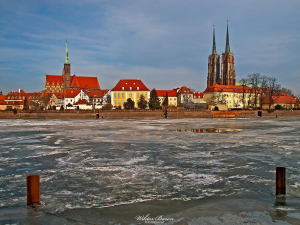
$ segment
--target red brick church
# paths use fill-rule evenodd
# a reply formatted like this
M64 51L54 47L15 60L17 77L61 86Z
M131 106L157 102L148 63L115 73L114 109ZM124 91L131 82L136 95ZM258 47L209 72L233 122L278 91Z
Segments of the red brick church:
M45 87L44 92L47 93L66 93L66 90L71 89L81 89L89 92L90 91L96 91L100 90L100 86L97 77L89 77L79 76L75 75L71 76L71 71L68 54L68 47L66 42L66 59L65 61L63 70L62 75L46 75Z

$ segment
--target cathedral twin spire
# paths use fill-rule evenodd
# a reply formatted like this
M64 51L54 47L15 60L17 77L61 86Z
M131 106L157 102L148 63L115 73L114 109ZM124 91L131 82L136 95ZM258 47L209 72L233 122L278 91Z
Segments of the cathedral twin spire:
M227 20L227 27L226 40L225 53L229 53L230 51L229 37L228 22ZM213 25L213 44L212 51L212 55L217 54L216 49L215 33L215 25Z
M212 53L209 57L208 68L207 87L209 87L215 85L230 85L235 86L236 82L235 67L234 60L234 56L232 52L230 52L229 35L228 22L227 20L227 25L226 42L225 51L222 55L222 60L220 66L220 57L217 53L216 49L215 32L215 26L213 26L213 40ZM221 69L221 74L220 72Z

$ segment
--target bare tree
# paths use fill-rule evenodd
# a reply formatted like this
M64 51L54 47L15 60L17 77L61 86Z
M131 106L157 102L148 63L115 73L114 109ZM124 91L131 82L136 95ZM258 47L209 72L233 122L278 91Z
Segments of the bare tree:
M268 77L264 75L263 74L260 78L259 82L260 87L259 92L259 98L260 108L262 108L263 102L268 96L267 95L268 89L267 91L268 85Z
M182 94L182 101L183 99L182 106L185 108L192 108L193 106L193 95L191 94Z
M288 89L283 87L282 89L281 87L281 93L287 94L291 96L295 96L291 89Z
M259 83L260 85L261 79L262 79L260 74L258 73L254 73L256 74L252 74L248 75L248 81L251 85L251 92L249 96L249 101L253 93L253 99L252 97L253 103L253 105L255 109L257 108L260 92Z
M269 110L271 109L271 105L274 103L273 98L274 97L280 95L280 84L277 83L277 78L273 77L267 77L267 97L269 100Z
M239 98L242 102L243 104L243 108L245 111L246 99L245 101L246 97L246 92L248 81L248 80L244 78L240 80L241 86L243 87L242 92L242 96L241 94ZM249 106L249 102L248 100L248 104Z

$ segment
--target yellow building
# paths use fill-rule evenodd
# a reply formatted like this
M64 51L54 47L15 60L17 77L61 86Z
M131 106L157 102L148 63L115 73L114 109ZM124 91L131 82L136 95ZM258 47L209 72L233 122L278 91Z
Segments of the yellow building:
M209 87L205 90L203 98L206 103L211 105L218 104L226 104L229 109L239 108L242 109L250 109L254 107L255 105L259 108L259 95L254 93L256 92L255 91L249 87L244 85L240 86L215 85Z
M111 104L115 107L119 107L124 108L124 102L126 102L128 98L132 98L130 99L135 102L135 106L137 109L138 105L139 104L137 104L139 100L141 95L143 95L144 96L146 101L149 102L150 95L150 91L143 83L140 79L121 79L117 84L111 91Z
M164 101L167 94L168 94L168 106L177 106L177 92L174 90L156 90L158 98L159 98L160 102L161 106L162 105Z

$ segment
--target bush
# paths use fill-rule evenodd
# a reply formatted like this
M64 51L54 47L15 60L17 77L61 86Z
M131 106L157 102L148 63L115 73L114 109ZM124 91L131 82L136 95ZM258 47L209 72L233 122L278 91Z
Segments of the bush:
M113 107L113 105L109 103L105 104L102 108L102 110L111 110Z
M275 106L275 110L283 110L283 107L282 106L278 104L278 105Z
M133 102L131 98L128 98L126 102L124 102L124 108L127 109L133 109L135 104L134 100Z
M14 115L15 114L17 114L17 109L15 107L13 110Z

